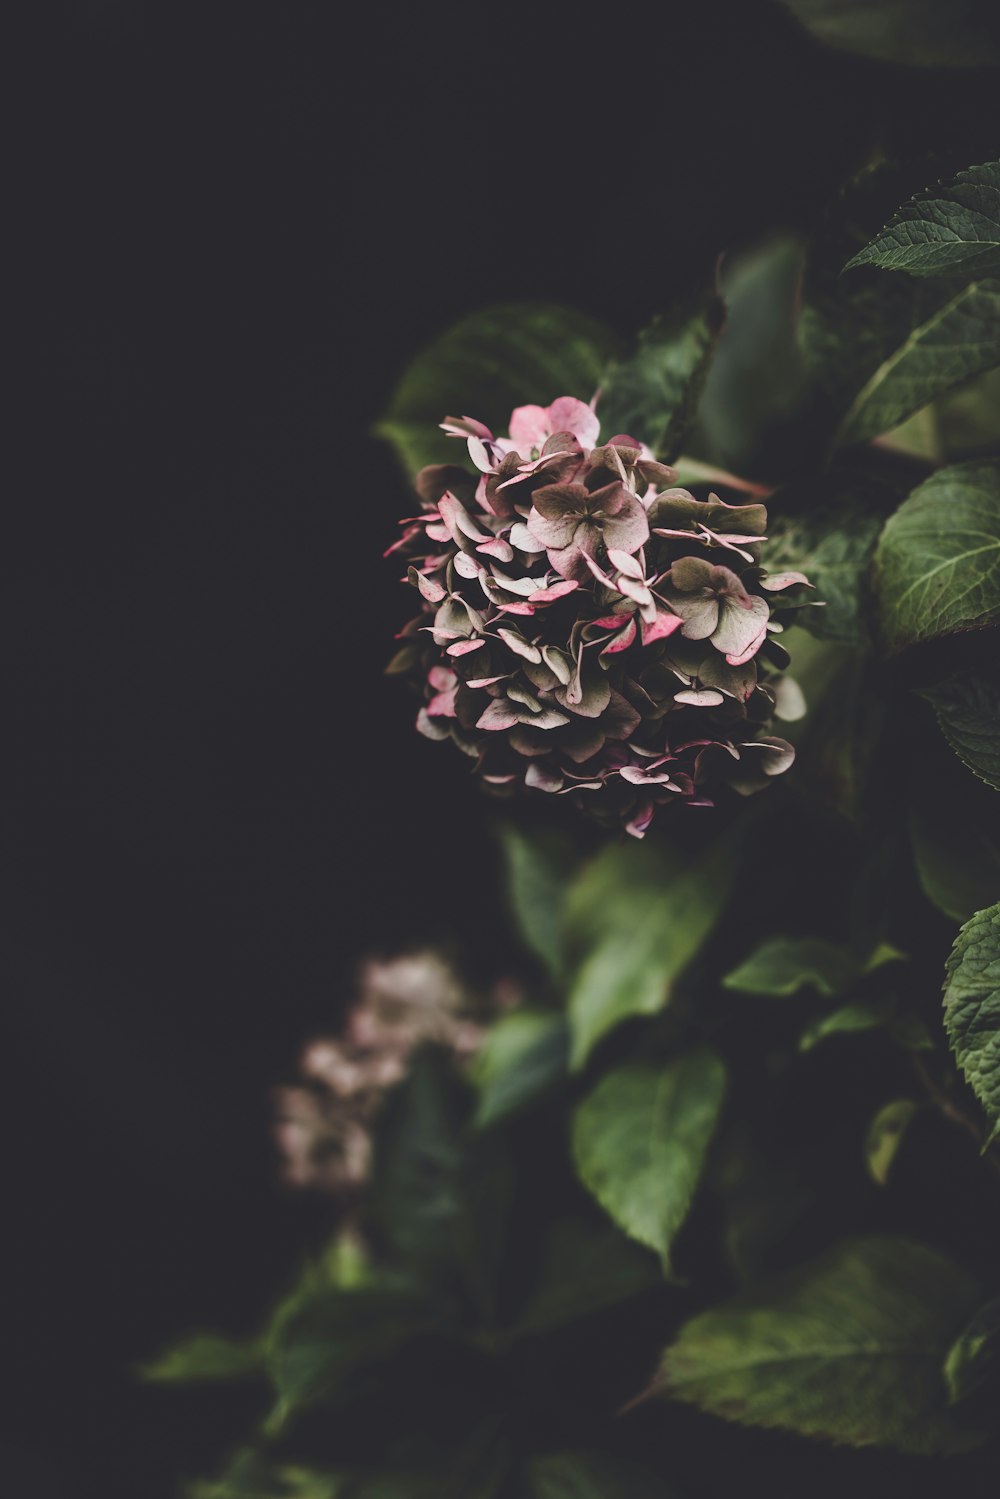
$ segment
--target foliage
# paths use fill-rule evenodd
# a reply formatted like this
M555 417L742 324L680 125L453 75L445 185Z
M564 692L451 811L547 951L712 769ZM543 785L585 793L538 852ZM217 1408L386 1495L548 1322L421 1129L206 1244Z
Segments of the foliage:
M809 246L776 239L703 280L623 351L606 330L570 310L537 306L474 314L413 361L380 428L407 468L448 460L462 437L479 475L434 469L402 544L426 609L403 634L404 673L432 645L438 653L422 728L455 740L492 788L511 795L499 837L507 884L496 896L494 950L474 954L509 1001L490 1010L438 994L404 1023L370 1006L323 1055L339 1110L359 1077L379 1077L353 1105L371 1151L332 1238L273 1311L240 1339L200 1333L145 1370L155 1382L253 1380L263 1415L252 1445L192 1496L324 1499L626 1499L732 1491L712 1475L711 1450L724 1444L771 1492L817 1492L830 1444L902 1454L884 1482L850 1452L838 1492L917 1493L926 1459L983 1448L981 1473L995 1472L1000 1222L993 1136L1000 1128L1000 312L996 164L902 190L877 172L830 209ZM925 64L986 60L989 29L975 5L787 3L816 35L871 58ZM789 774L748 803L740 780L710 799L704 789L766 741ZM615 777L637 791L603 833L576 808ZM691 760L665 770L650 747L681 698L670 754ZM476 578L498 596L473 621L463 582ZM543 735L566 728L574 756L550 763ZM766 605L769 580L800 606L787 622ZM784 751L756 735L774 713L788 728ZM523 758L489 769L487 737ZM655 533L673 549L646 573ZM481 876L463 828L466 877ZM739 673L766 648L761 678ZM585 646L611 654L585 670ZM478 651L491 668L456 668Z

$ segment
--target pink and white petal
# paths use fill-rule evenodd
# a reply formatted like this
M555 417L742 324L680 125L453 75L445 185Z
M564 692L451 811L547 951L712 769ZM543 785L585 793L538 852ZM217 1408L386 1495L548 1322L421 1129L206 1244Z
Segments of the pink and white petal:
M512 546L521 551L530 554L542 553L545 549L544 543L535 536L526 523L518 521L512 526L509 535L509 540Z
M574 579L564 579L533 592L530 597L533 606L544 605L554 602L572 592L580 586L578 581Z
M549 407L547 413L550 432L568 432L577 438L584 449L591 449L596 445L600 430L600 420L590 406L574 397L558 397Z
M642 621L642 644L646 646L669 636L682 626L683 622L680 616L659 607L654 622Z
M562 790L564 783L564 777L537 760L532 760L525 773L524 782L526 786L543 791L554 793Z
M608 549L608 559L622 574L631 579L640 582L644 582L644 571L639 561L627 552L612 547Z
M533 449L541 449L546 439L554 429L547 410L537 405L527 405L515 409L511 415L509 426L509 436L512 444L525 459L530 459Z
M724 700L723 694L717 690L711 689L696 690L690 689L684 689L674 695L673 702L688 706L703 707L714 707L722 704Z
M655 804L650 801L641 804L626 824L626 831L635 838L640 839L644 837L653 819L655 812Z
M447 655L457 658L481 649L487 643L482 638L473 640L459 640L447 647Z
M629 648L635 640L637 631L634 616L628 618L625 626L600 652L601 656L617 654Z
M773 688L775 700L775 716L786 722L795 722L805 717L807 710L806 699L798 682L793 678L785 676L779 679Z

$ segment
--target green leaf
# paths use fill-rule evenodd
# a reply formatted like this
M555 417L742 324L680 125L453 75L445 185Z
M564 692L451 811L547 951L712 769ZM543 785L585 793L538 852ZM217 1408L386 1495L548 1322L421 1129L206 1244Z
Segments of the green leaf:
M907 822L912 852L920 884L928 899L955 922L965 922L976 912L1000 898L1000 816L992 793L970 778L955 761L955 772L966 784L952 784L942 775L922 786L911 801Z
M973 461L940 470L918 487L886 523L876 552L875 575L881 621L886 645L891 652L947 633L986 626L1000 619L1000 463Z
M819 938L788 938L776 937L765 941L722 981L725 986L745 993L775 996L791 996L808 987L823 996L832 997L841 993L859 977L859 967L852 955L840 946Z
M159 1383L182 1383L206 1381L223 1381L251 1376L262 1372L264 1365L263 1351L259 1342L243 1342L212 1334L196 1334L170 1347L151 1363L141 1368L142 1378Z
M530 1499L670 1499L676 1491L665 1488L659 1477L629 1460L594 1451L569 1451L533 1457L528 1464L528 1486Z
M812 1022L804 1028L799 1041L800 1050L807 1051L835 1035L862 1033L873 1030L885 1030L894 1042L908 1050L927 1050L933 1045L925 1026L912 1014L897 1015L894 996L848 1004Z
M890 431L932 399L974 376L1000 365L1000 280L983 280L955 288L934 308L915 315L904 339L895 344L861 387L846 412L833 440L838 446L863 442Z
M480 1094L474 1122L480 1127L491 1125L514 1114L546 1092L567 1074L569 1035L565 1017L559 1013L521 1009L501 1018L489 1031L474 1061L474 1077Z
M604 325L577 311L556 305L526 303L501 305L476 312L445 332L411 362L400 379L386 415L373 430L392 445L407 472L412 474L426 464L456 462L464 453L462 446L439 431L438 424L448 415L471 415L487 423L495 432L506 431L511 410L525 404L548 404L563 394L589 401L597 390L604 367L616 351L616 338Z
M564 923L566 894L573 865L573 852L567 843L538 835L529 835L510 824L501 829L500 836L506 864L508 890L513 910L526 945L543 962L553 979L558 982L565 976L566 960Z
M407 1287L386 1286L349 1291L329 1290L309 1296L299 1296L278 1311L268 1339L267 1364L278 1402L267 1426L272 1433L281 1429L291 1414L318 1404L339 1404L356 1396L406 1345L423 1334L438 1330L443 1320L440 1308Z
M946 6L937 0L870 0L780 0L807 30L827 45L879 61L925 67L977 67L1000 62L1000 38L990 0L950 0Z
M920 1109L912 1099L895 1099L883 1106L874 1117L867 1132L864 1149L866 1165L870 1176L880 1186L886 1186L892 1166L909 1125Z
M623 1237L610 1223L597 1225L578 1219L557 1219L545 1230L542 1263L536 1284L508 1335L509 1341L548 1333L619 1304L663 1283L661 1271L653 1258Z
M948 1257L906 1239L887 1236L844 1240L819 1259L769 1281L688 1322L663 1358L662 1389L668 1395L747 1426L775 1427L854 1446L877 1445L920 1454L960 1451L976 1445L979 1435L959 1428L947 1412L941 1366L945 1352L976 1304L980 1292L972 1277Z
M932 276L961 273L970 277L1000 276L1000 162L991 162L964 170L951 182L939 186L904 203L885 229L848 262L848 269L863 265L874 265L884 269L905 271L914 276Z
M1000 1370L1000 1298L994 1298L979 1309L948 1352L945 1362L944 1371L952 1402L956 1404L965 1400L984 1385L995 1381Z
M777 498L772 510L767 556L767 570L775 574L790 570L805 572L816 591L809 596L823 606L799 609L795 623L821 639L859 648L870 642L869 618L871 614L870 569L883 522L879 513L894 508L895 499L884 483L846 475L839 480L842 490L800 514L781 516Z
M922 694L934 707L941 729L952 748L968 768L980 779L993 788L1000 790L1000 680L970 671L955 674L932 689L924 690Z
M674 982L699 951L721 915L734 884L738 868L739 828L695 858L683 860L647 843L612 845L592 861L569 893L568 926L585 952L570 990L571 1067L582 1068L597 1041L629 1017L655 1014L668 1002Z
M796 309L800 291L803 257L801 244L780 238L724 261L720 274L727 318L704 387L689 450L741 475L760 472L760 449L770 430L793 409L801 390L801 359L795 336Z
M188 1499L346 1499L347 1490L343 1480L335 1475L286 1465L274 1466L254 1452L246 1451L237 1454L227 1468L224 1476L217 1480L196 1482L187 1489Z
M377 1118L372 1183L376 1223L394 1250L424 1283L451 1293L460 1285L469 1293L481 1321L491 1320L494 1291L508 1231L513 1176L504 1141L494 1133L469 1131L474 1098L465 1080L458 1075L452 1057L442 1049L426 1047L413 1056L408 1077L387 1097Z
M577 1171L586 1186L624 1232L658 1253L668 1265L671 1246L689 1211L723 1103L727 1076L722 1061L712 1050L700 1049L659 1066L643 1063L630 1064L607 1074L577 1109L572 1126L573 1155Z
M944 1019L949 1041L961 1070L987 1115L993 1139L1000 1131L1000 903L978 912L962 928L948 959L944 989Z
M602 383L602 392L597 408L605 438L623 432L647 444L665 463L674 461L695 420L698 406L724 320L722 299L712 294L657 321L641 333L634 354L611 365Z

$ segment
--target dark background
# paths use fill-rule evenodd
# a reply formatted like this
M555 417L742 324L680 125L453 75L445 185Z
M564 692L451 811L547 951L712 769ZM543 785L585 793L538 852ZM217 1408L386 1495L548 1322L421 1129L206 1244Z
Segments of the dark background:
M250 1331L267 1297L285 1281L322 1210L277 1192L268 1140L269 1086L287 1073L304 1038L335 1020L362 952L450 932L487 951L497 890L484 808L461 764L412 733L410 702L379 674L406 605L381 551L410 502L391 455L366 436L404 362L432 335L475 306L525 295L574 303L629 332L703 274L716 255L779 225L808 225L840 180L875 147L912 152L982 140L993 79L891 70L820 50L770 3L615 5L585 21L583 6L546 13L472 7L80 0L35 10L17 43L10 236L22 252L12 286L26 338L12 415L14 468L5 509L1 648L5 711L0 926L6 1040L4 1359L13 1378L0 1418L0 1486L16 1494L166 1499L180 1474L209 1469L246 1420L241 1404L142 1388L131 1368L192 1324Z

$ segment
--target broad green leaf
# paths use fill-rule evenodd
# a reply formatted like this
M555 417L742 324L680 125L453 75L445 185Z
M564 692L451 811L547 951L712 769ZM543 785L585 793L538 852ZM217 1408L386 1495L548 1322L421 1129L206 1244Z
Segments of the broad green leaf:
M170 1347L151 1363L142 1367L141 1373L146 1380L162 1383L182 1383L206 1381L223 1381L251 1376L262 1372L264 1367L263 1350L259 1342L243 1342L212 1334L196 1334Z
M968 671L955 674L922 693L933 705L942 731L954 751L977 777L995 789L1000 790L1000 679Z
M619 433L630 434L650 447L662 461L673 462L692 426L724 319L722 302L714 293L657 321L641 333L632 356L612 363L604 379L597 409L605 439Z
M986 279L955 288L935 308L915 316L905 338L895 344L857 392L843 418L834 439L837 446L863 442L898 427L902 421L938 395L983 372L1000 365L1000 279Z
M803 257L801 244L780 238L724 262L720 273L727 318L708 373L689 450L741 475L758 473L762 446L775 425L793 409L801 392L801 358L795 337L795 311L800 291Z
M767 555L768 572L801 571L808 577L815 591L809 597L821 606L801 608L795 616L796 623L816 637L849 646L864 646L869 643L872 608L870 574L873 556L883 522L881 513L892 509L896 499L886 485L859 477L840 477L841 494L817 496L810 508L799 514L782 515L778 495L772 507ZM825 488L822 480L812 487Z
M536 1456L528 1462L528 1499L672 1499L676 1490L666 1488L660 1478L630 1460L594 1451L569 1451Z
M569 894L568 926L585 954L573 980L569 998L572 1067L583 1067L596 1042L629 1017L655 1014L669 1001L672 985L699 951L725 907L739 868L738 827L731 837L721 839L696 858L683 860L643 842L610 846L588 866Z
M1000 815L995 807L993 794L968 777L956 760L955 771L969 784L955 786L940 776L919 789L911 801L907 821L912 853L921 887L928 899L955 922L965 922L977 911L1000 899Z
M614 1220L627 1234L658 1253L666 1266L672 1243L688 1214L723 1103L727 1076L722 1061L712 1050L700 1049L660 1065L635 1062L607 1074L577 1109L572 1126L573 1156L580 1178Z
M477 417L497 432L505 432L512 409L525 404L547 405L563 394L589 401L597 391L604 368L616 350L616 338L606 327L584 314L558 305L526 303L503 305L476 312L445 332L411 362L400 379L385 417L375 426L375 433L391 443L408 474L427 464L461 461L465 455L463 445L439 432L438 425L447 415Z
M280 1431L291 1414L321 1403L338 1404L357 1395L401 1349L420 1335L438 1330L443 1320L441 1309L419 1294L404 1287L386 1287L348 1291L332 1290L298 1298L278 1312L268 1340L268 1371L276 1393L276 1405L268 1424L268 1431Z
M966 1399L987 1383L992 1384L1000 1374L1000 1298L994 1298L979 1309L950 1349L945 1362L944 1371L952 1402L956 1404Z
M661 1388L665 1394L744 1425L779 1428L854 1446L876 1445L919 1454L961 1451L977 1444L980 1435L958 1426L947 1411L941 1365L948 1348L977 1303L980 1291L972 1276L946 1256L905 1239L887 1236L843 1240L821 1258L752 1289L686 1323L664 1357Z
M565 1017L560 1013L522 1009L500 1019L490 1030L475 1059L474 1076L479 1093L475 1122L482 1128L516 1112L546 1092L567 1073L569 1038Z
M1000 620L1000 462L973 461L939 470L916 489L885 525L876 553L875 576L881 622L886 645L892 651L945 634L989 625Z
M784 0L780 1L811 34L831 47L889 63L931 67L977 67L1000 62L1000 34L991 0L909 0Z
M746 959L723 979L724 986L746 993L775 996L789 996L809 987L822 996L832 997L841 993L858 978L860 970L856 960L844 948L820 938L776 938L766 940Z
M944 989L944 1021L950 1044L961 1069L987 1115L991 1139L1000 1134L1000 903L978 912L963 926L949 956Z
M623 1237L610 1223L597 1225L578 1219L557 1219L545 1230L542 1263L536 1284L506 1338L510 1341L551 1332L628 1300L663 1283L662 1274L654 1258Z
M900 1046L908 1050L928 1050L933 1044L922 1022L911 1014L897 1014L895 999L890 997L856 1002L841 1007L829 1014L813 1021L805 1027L799 1041L800 1050L807 1051L833 1036L883 1030Z
M394 1250L425 1283L450 1293L462 1285L474 1301L479 1318L490 1320L495 1283L507 1236L514 1177L504 1141L493 1132L469 1131L474 1102L471 1089L457 1074L452 1057L439 1048L424 1048L412 1057L409 1075L386 1099L377 1118L372 1183L376 1223Z
M713 1152L716 1161L712 1184L721 1202L723 1217L723 1241L727 1257L740 1282L753 1283L775 1267L775 1257L815 1200L817 1183L813 1167L802 1158L802 1152L787 1135L777 1144L771 1139L766 1146L756 1140L745 1119L739 1119Z
M884 269L904 271L919 277L961 273L970 277L1000 276L1000 162L991 162L964 170L951 183L941 184L903 205L883 231L848 262L848 268L872 264Z
M556 982L564 977L566 964L564 921L566 893L573 864L572 849L565 843L539 835L530 835L508 824L500 834L506 865L508 889L515 916L526 945L538 956Z
M909 1125L920 1109L912 1099L895 1099L883 1106L874 1117L867 1132L864 1149L866 1165L870 1176L880 1187L887 1184L892 1166Z

